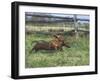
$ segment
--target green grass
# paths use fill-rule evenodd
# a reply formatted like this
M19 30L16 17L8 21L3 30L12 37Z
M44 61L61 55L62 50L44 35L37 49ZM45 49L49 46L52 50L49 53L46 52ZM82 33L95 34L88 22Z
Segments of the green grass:
M69 43L70 47L70 48L63 47L63 51L52 51L52 52L45 50L41 50L37 52L34 52L34 50L31 54L30 51L34 45L35 43L32 45L32 41L36 41L43 40L48 41L53 37L48 36L50 35L34 34L32 35L31 33L30 35L26 35L25 42L25 67L28 68L43 67L49 67L64 66L78 66L89 65L89 37L84 37L86 36L80 37L77 39L74 38L76 37L66 36L65 34L65 38L68 43Z

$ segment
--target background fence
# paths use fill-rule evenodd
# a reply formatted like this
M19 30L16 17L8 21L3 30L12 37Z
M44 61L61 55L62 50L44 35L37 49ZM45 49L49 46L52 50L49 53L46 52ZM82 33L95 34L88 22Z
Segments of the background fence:
M69 31L73 32L72 31L76 33L74 34L78 35L79 30L80 31L84 32L89 33L89 16L87 15L71 14L58 14L52 13L54 14L50 13L38 13L26 12L25 14L25 18L26 28L25 26L26 30L26 33L31 33L29 34L36 32L45 32L49 33L53 32L51 33L60 32L60 33L63 32L61 33L66 32L71 32Z

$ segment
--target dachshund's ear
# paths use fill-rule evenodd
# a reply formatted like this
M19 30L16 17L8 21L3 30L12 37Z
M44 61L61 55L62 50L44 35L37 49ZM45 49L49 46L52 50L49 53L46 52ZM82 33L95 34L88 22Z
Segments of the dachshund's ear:
M58 36L57 35L53 35L53 37L58 38Z

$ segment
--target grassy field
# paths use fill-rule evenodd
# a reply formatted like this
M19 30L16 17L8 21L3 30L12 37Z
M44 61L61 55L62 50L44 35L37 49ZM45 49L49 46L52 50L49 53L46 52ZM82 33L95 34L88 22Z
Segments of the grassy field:
M34 42L32 46L32 41L46 40L47 41L51 40L52 37L48 36L50 35L37 34L33 34L27 35L26 33L25 44L25 67L28 68L43 67L49 67L64 66L78 66L89 65L89 37L84 37L86 36L80 37L76 40L74 36L66 36L65 34L65 38L68 43L69 43L70 47L70 48L63 47L63 51L53 51L51 52L46 50L42 50L37 52L32 51L34 52L30 53L30 51L34 45L35 44Z

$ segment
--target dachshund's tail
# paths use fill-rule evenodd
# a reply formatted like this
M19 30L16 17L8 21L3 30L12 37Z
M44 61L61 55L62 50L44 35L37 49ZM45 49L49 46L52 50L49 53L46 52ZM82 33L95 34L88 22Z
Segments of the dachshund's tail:
M33 43L37 43L39 41L33 41L32 40L31 45L33 45Z

